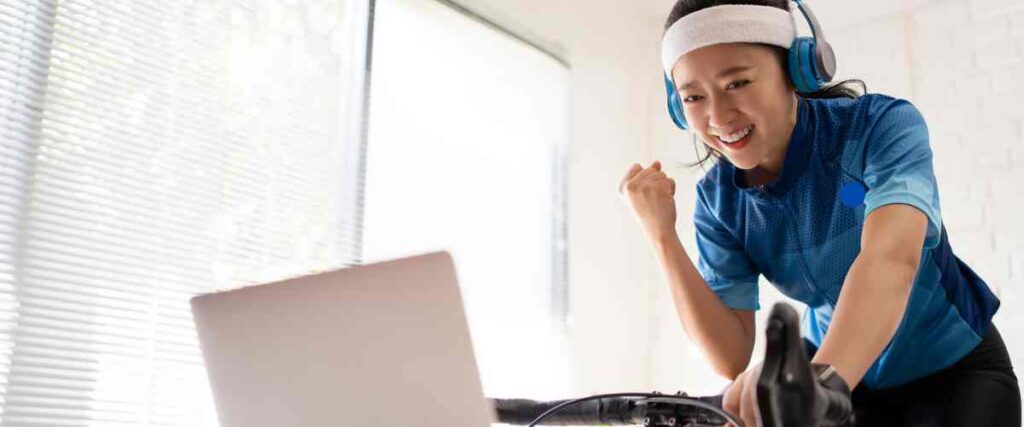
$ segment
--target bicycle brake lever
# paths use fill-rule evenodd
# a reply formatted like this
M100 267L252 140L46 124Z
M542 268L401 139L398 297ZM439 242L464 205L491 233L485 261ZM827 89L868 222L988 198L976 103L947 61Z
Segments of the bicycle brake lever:
M756 387L756 397L763 427L802 427L812 424L812 405L815 394L815 381L799 331L799 316L793 307L781 302L773 306L766 329L766 353Z

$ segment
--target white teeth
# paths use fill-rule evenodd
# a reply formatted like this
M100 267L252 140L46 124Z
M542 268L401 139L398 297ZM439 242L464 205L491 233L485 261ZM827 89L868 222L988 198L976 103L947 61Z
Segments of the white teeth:
M732 143L736 142L744 137L752 131L754 125L751 125L746 128L742 130L732 134L723 136L719 136L719 139L726 143Z

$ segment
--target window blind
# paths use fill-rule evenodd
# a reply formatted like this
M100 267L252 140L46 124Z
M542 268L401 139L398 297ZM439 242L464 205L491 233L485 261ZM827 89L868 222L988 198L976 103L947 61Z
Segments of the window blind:
M415 119L404 137L397 128L378 132L374 185L367 186L362 124L370 7L366 0L244 0L167 2L152 0L0 0L0 404L0 426L217 425L188 307L188 298L198 293L270 281L443 245L455 251L485 385L490 394L557 395L566 388L565 314L564 157L567 128L567 69L560 63L501 33L432 2L404 2L379 35L395 45L381 50L384 85L378 92L378 129L410 125L397 99L416 94L444 98L430 92L402 92L401 54L412 27L422 30L422 54L438 45L456 71L432 89L444 91L449 114L436 123ZM503 221L504 252L487 255L481 227L464 217L445 218L445 209L463 188L430 186L447 175L422 180L416 194L434 196L420 204L403 204L407 177L432 173L404 163L408 150L431 149L449 162L483 158L491 175L473 185L506 191L485 213ZM364 232L363 191L378 195L374 219ZM501 97L477 97L496 70L502 78ZM404 221L392 207L421 209L417 224ZM489 144L471 145L478 134L497 132ZM438 108L426 97L406 107ZM502 267L516 270L495 282L493 271ZM494 56L475 58L465 53L493 49ZM477 126L459 126L457 118L472 118ZM460 36L474 44L460 54ZM403 145L425 135L422 147ZM416 224L409 235L397 231ZM437 239L440 232L457 239Z
M364 0L281 1L21 0L0 2L0 167L0 425L25 426L216 425L216 420L187 302L196 293L262 282L358 263L361 205L363 88L369 8Z
M16 297L17 258L22 236L21 227L26 206L32 160L36 154L35 140L39 133L40 116L39 112L46 70L53 14L53 5L0 1L0 411L4 408L9 395L15 334L18 317L18 305ZM0 412L0 422L5 415Z

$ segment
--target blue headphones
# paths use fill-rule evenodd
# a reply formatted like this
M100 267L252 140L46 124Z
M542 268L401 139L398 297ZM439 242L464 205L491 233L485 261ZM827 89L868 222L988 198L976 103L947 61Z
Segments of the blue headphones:
M789 74L798 92L809 93L821 89L823 85L831 81L835 75L836 67L836 61L833 49L827 42L814 14L802 0L793 0L797 5L807 21L812 31L813 37L797 37L788 50L788 64ZM668 98L667 105L671 117L676 126L684 130L689 128L684 115L680 97L670 75L665 75L665 84Z

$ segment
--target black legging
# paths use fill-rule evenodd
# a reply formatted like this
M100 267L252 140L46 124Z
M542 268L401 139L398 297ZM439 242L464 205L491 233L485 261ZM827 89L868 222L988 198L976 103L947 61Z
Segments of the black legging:
M853 392L852 399L856 415L856 426L887 427L885 426L1021 427L1021 397L1017 379L1004 343L996 328L993 324L989 332L973 350L953 365L945 369L898 387L874 390L859 385Z

